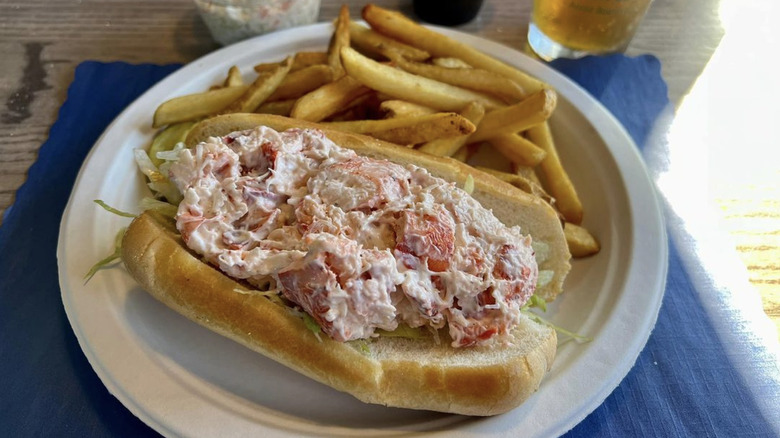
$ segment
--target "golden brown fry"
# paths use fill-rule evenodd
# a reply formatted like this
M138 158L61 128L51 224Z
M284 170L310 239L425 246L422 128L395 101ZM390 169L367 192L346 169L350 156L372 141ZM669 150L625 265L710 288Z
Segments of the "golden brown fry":
M333 77L337 79L345 75L345 71L341 61L340 52L343 47L350 47L349 9L346 5L342 4L338 17L334 25L335 28L329 43L328 54L328 63L333 73Z
M234 65L229 68L227 76L223 84L223 87L230 87L244 85L244 81L239 68Z
M230 67L227 74L225 79L222 84L214 85L210 86L209 89L210 91L220 89L226 87L232 87L237 86L244 85L243 78L238 67L234 65Z
M293 72L314 65L328 65L328 57L326 52L297 52L294 56L290 72ZM276 62L272 63L263 63L255 65L254 69L257 73L268 72L279 66L282 62Z
M438 138L466 135L474 131L475 127L470 121L455 113L437 113L431 115L416 117L407 117L377 120L362 120L346 122L338 122L324 123L324 125L335 129L368 135L383 140L398 144L409 145L426 142Z
M359 97L369 93L371 90L350 76L344 76L339 79L325 85L301 97L296 103L291 112L291 117L309 121L317 122L325 119L341 111L351 102Z
M344 107L343 111L341 111L326 119L328 122L376 119L379 112L379 106L380 102L375 92L370 92L357 98Z
M381 113L385 114L385 118L402 117L413 117L433 114L438 112L434 109L403 100L392 99L381 102L379 108Z
M294 61L293 68L298 69L304 68L312 65L327 64L327 60L328 60L326 52L297 52L294 57Z
M593 235L585 228L571 223L566 222L564 225L564 234L570 251L573 257L580 258L590 256L600 251L600 245Z
M499 74L486 70L470 68L450 68L416 62L408 61L396 52L388 51L388 55L397 66L408 72L452 85L472 90L488 93L492 95L504 98L507 102L517 102L527 96L524 90L515 82Z
M525 183L526 179L522 176L518 174L506 172L487 167L481 166L476 166L474 167L486 173L490 174L503 181L509 183L513 185L522 185Z
M351 106L330 117L322 122L343 122L359 120L364 120L368 118L368 109L363 106L364 105L358 104L360 105ZM361 100L369 96L367 95L360 98L356 99L356 101Z
M433 65L449 68L474 68L468 64L464 61L458 58L450 57L439 57L430 59ZM407 57L407 59L412 59Z
M154 114L152 126L156 128L179 122L193 120L213 114L220 111L229 105L241 96L248 89L247 84L242 86L221 88L201 93L187 95L174 98L167 101L158 106Z
M326 52L297 52L294 56L293 67L290 68L297 70L313 65L326 65L328 60Z
M499 109L486 114L475 133L471 137L470 141L474 142L488 140L499 135L514 133L525 130L532 126L540 124L548 119L556 106L557 97L555 92L550 89L545 89L531 95L517 104Z
M505 172L490 168L481 166L476 166L476 168L492 175L528 193L539 197L552 204L553 200L544 190L536 178L532 168L525 167L524 169L528 169L533 177L529 177L522 174Z
M263 63L255 65L253 68L256 72L261 74L265 72L268 72L278 67L281 63L282 62L272 62L270 63Z
M298 98L332 81L333 76L332 71L328 65L312 65L288 74L274 92L267 99L267 101L285 100Z
M463 135L455 137L442 138L431 141L424 144L419 148L420 151L439 156L450 156L456 153L462 147L470 141L470 135ZM470 102L460 113L462 116L471 122L476 126L480 123L485 113L484 107L477 102Z
M406 100L436 109L440 111L458 111L473 101L479 102L487 109L493 109L503 106L502 102L490 96L464 89L412 74L406 72L370 59L350 48L343 48L341 52L343 65L349 75L370 88L398 99Z
M475 68L480 68L498 73L514 81L530 94L546 87L544 83L470 46L425 27L411 20L400 13L382 8L372 4L367 4L362 11L362 16L371 26L377 32L427 51L434 57L455 57L461 59Z
M387 37L372 30L354 21L350 21L349 28L350 34L351 46L362 51L384 56L390 58L385 54L389 50L395 51L408 60L421 61L428 59L430 56L427 52Z
M514 133L510 134L504 134L491 138L489 142L494 148L511 161L516 164L527 166L535 166L541 162L546 155L545 151L528 140L517 134Z
M272 94L278 87L288 73L292 64L292 57L287 57L279 67L267 74L261 74L247 89L238 99L219 112L221 114L248 112L252 112Z
M261 113L272 114L284 116L289 116L294 105L297 99L289 99L285 100L266 101L257 108L254 112Z
M558 210L568 222L578 224L582 223L583 211L581 202L573 184L563 167L556 149L553 140L548 124L544 123L530 128L527 132L529 139L534 143L546 151L547 155L537 167L544 188L554 198Z

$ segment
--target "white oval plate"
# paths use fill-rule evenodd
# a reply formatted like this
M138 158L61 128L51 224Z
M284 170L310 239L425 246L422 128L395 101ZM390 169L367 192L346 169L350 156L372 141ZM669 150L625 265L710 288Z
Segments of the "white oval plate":
M595 100L568 79L543 64L505 46L445 28L439 30L522 69L556 87L560 96L558 108L550 122L562 157L586 207L585 224L600 240L603 249L597 256L575 261L563 295L548 311L547 317L557 324L595 339L582 345L571 342L561 345L553 368L536 394L520 407L506 414L484 419L367 405L315 382L183 318L146 294L121 267L102 270L86 285L82 277L94 263L113 250L114 234L130 220L104 212L91 201L99 198L124 211L136 211L139 200L148 192L132 158L132 149L148 146L154 132L150 125L155 106L172 97L201 91L220 81L232 64L251 74L254 63L280 60L298 50L325 50L331 31L331 24L318 24L261 36L220 50L181 68L142 95L113 122L98 141L82 167L61 224L58 259L63 304L84 353L105 385L128 409L154 429L168 436L298 436L302 435L361 436L405 435L423 431L453 437L480 434L535 437L561 434L576 425L611 393L635 362L655 322L665 287L667 252L665 231L655 191L635 146L621 125Z

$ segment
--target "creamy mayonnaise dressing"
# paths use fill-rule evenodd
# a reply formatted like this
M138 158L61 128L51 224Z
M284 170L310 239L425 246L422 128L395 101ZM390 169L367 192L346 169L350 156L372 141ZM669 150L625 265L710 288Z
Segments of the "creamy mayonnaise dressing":
M393 330L402 322L412 327L426 326L438 329L447 326L454 347L481 345L502 340L519 321L521 308L533 293L539 276L530 237L523 235L518 227L507 227L464 191L418 167L362 157L333 143L320 131L296 129L280 132L263 127L206 140L192 149L182 150L169 175L184 196L177 213L177 226L187 246L231 276L258 285L275 284L282 294L312 316L326 334L339 341L371 337L376 329Z

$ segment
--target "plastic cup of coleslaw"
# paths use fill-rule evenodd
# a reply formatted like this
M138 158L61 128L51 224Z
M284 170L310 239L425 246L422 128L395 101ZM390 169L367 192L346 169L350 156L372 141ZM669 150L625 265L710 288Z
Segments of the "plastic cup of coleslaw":
M215 40L222 45L228 45L258 35L301 25L314 23L318 17L320 5L320 0L194 0L200 14Z

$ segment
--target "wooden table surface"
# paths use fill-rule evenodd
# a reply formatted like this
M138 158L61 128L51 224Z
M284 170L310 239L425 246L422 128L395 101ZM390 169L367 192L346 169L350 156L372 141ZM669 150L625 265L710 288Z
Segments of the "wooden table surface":
M0 214L13 203L16 190L23 182L63 103L76 66L85 60L161 63L187 63L218 48L190 0L33 0L17 1L1 0L0 5L0 161ZM671 102L681 110L709 62L726 41L727 29L736 31L739 25L760 32L763 21L740 21L735 18L745 14L744 10L724 9L737 2L726 0L655 0L626 53L630 55L651 53L660 59ZM780 164L757 173L736 177L728 170L710 169L731 177L728 181L714 178L709 199L721 215L712 219L728 230L748 269L751 282L761 293L765 309L780 330L780 203ZM487 0L478 18L459 29L520 49L524 48L532 0ZM365 1L335 1L323 0L319 20L328 21L334 18L341 3L348 3L352 16L358 16ZM376 4L412 15L410 0L377 0ZM718 90L703 83L698 94L716 101ZM760 13L765 12L773 0L750 2ZM681 119L682 129L696 130L702 126Z

